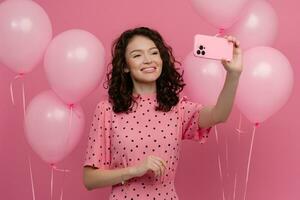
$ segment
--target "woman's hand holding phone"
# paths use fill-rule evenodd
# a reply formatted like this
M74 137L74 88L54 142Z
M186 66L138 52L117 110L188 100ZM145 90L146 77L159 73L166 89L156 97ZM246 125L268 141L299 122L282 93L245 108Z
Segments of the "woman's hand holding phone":
M222 37L203 35L197 34L194 38L194 47L193 52L195 56L202 58L218 60L220 60L222 63L227 72L241 73L242 71L242 50L241 52L240 44L235 37L231 36L226 36Z

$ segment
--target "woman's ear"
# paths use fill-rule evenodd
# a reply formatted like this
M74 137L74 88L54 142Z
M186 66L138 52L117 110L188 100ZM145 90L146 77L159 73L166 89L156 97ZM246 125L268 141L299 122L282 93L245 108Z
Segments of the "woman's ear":
M129 69L128 68L124 68L124 72L127 73L129 73Z

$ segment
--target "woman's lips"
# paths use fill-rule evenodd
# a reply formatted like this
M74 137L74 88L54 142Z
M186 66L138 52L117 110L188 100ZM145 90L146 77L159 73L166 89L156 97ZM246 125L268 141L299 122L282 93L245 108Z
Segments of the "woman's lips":
M146 67L141 69L141 71L146 72L154 72L156 69L157 68L153 66L151 67Z

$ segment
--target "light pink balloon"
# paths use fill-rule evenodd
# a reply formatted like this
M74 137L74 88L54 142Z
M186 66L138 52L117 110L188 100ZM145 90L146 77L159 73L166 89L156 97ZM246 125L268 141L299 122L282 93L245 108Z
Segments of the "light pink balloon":
M266 1L262 0L256 0L251 3L245 12L245 15L242 15L236 24L235 24L228 30L228 34L235 36L241 43L242 49L247 49L258 46L268 46L272 45L276 37L278 30L278 18L275 11L271 5L271 4Z
M76 103L93 91L99 84L105 72L104 61L104 48L101 42L93 35L87 31L74 29L63 32L54 38L47 49L44 60L44 64L46 75L51 87L64 102L68 104Z
M236 97L236 104L243 114L253 123L261 123L267 119L281 108L287 101L291 93L293 86L293 71L287 58L279 51L270 47L255 47L257 48L252 48L244 52L244 67L241 75Z
M0 61L10 69L17 73L28 73L35 67L42 58L47 47L52 37L52 30L51 23L45 11L37 4L33 1L25 0L8 0L0 3Z
M200 102L201 104L205 104L214 105L217 101L218 96L223 86L226 74L226 71L220 61L213 60L196 57L191 53L186 56L186 57L183 63L184 71L183 77L186 84L185 88L185 92L190 99L196 102Z
M246 5L248 1L249 0L191 0L194 7L199 15L204 17L207 21L216 27L225 29L229 27L235 22L236 22L243 9Z
M28 142L34 151L46 162L50 164L54 164L60 161L68 155L75 147L78 143L84 130L85 118L82 108L79 104L74 105L73 110L71 115L71 109L60 100L53 91L45 91L34 97L27 108L24 122L25 134Z

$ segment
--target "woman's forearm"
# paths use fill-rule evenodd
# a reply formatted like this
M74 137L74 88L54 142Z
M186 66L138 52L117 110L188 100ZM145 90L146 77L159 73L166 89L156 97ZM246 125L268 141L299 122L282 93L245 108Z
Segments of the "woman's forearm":
M223 121L223 122L227 120L231 112L233 105L236 92L238 85L240 74L241 73L227 73L226 78L222 91L221 91L216 104L214 107L213 112L213 118L217 121Z
M115 185L115 184L122 183L122 181L125 181L135 177L135 171L134 167L130 167L115 169L110 170L100 169L96 169L89 167L84 167L83 176L84 183L85 187L89 190L92 190L98 188Z

